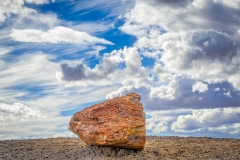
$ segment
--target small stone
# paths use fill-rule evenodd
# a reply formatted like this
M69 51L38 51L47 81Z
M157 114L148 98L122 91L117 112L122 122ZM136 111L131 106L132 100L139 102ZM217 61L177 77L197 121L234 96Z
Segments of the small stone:
M110 146L126 148L139 149L143 149L146 139L145 114L143 111L143 107L140 101L140 95L133 92L122 97L118 97L86 108L81 111L74 114L69 123L69 130L78 135L83 141L89 145Z

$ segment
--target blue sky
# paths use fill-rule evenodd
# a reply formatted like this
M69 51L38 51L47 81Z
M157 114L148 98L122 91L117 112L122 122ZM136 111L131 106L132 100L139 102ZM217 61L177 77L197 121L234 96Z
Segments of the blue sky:
M226 1L218 0L175 0L171 1L163 0L117 0L113 1L101 0L83 1L71 0L9 0L0 2L0 139L18 139L66 136L74 136L68 129L68 123L73 113L93 104L131 92L139 93L147 115L146 126L148 135L229 137L240 138L240 16L240 2L233 0Z

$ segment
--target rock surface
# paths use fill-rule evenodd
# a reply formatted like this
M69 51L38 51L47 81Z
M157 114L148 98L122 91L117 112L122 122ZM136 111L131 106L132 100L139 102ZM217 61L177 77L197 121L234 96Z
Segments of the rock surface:
M143 149L146 139L145 118L142 105L140 101L140 96L135 93L131 93L122 97L118 97L110 100L106 100L105 102L93 105L93 106L86 108L81 111L74 114L69 123L69 130L78 135L83 141L89 145L110 146L127 148L138 149Z

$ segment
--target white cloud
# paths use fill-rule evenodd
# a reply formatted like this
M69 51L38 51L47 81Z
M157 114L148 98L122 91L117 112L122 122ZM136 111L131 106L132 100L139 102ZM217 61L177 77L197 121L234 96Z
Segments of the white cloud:
M99 101L105 99L105 95L111 91L118 88L115 86L105 86L105 85L110 83L107 80L103 88L101 84L94 81L90 84L84 87L79 90L75 88L66 88L63 86L67 83L62 82L58 82L56 79L55 72L60 68L59 66L61 62L56 62L54 56L48 55L41 52L36 52L38 53L25 54L15 57L10 61L4 61L5 65L0 69L0 79L1 83L0 88L1 95L0 97L0 101L4 103L14 103L16 102L23 103L28 106L38 106L40 111L46 113L50 116L56 116L60 114L62 108L69 109L73 109L81 104L88 103L92 102L93 99ZM110 61L112 56L112 62L116 63L116 61L120 60L116 54L117 53L113 53L107 57ZM87 96L79 101L79 95L84 95L87 94ZM81 82L81 85L74 85L77 86L84 86L85 82ZM97 91L95 87L98 87ZM51 107L48 105L51 104Z
M55 108L61 107L60 106L65 103L69 103L69 100L64 99L59 97L59 94L62 93L64 92L57 86L62 85L57 82L54 74L57 69L59 69L59 64L51 61L55 58L53 56L47 55L40 52L36 53L28 54L23 55L13 58L13 63L5 60L5 64L0 70L0 79L1 83L0 88L0 92L2 93L0 97L0 101L6 103L22 103L28 106L38 106L40 111L48 112L48 115L54 115L59 114L60 110ZM53 104L51 100L56 101ZM58 94L52 94L57 92ZM30 103L32 99L33 103ZM49 104L52 104L50 108Z
M239 106L240 102L238 95L238 91L234 91L229 83L223 84L218 84L219 87L223 88L223 86L227 86L231 91L231 97L220 94L211 88L216 87L216 84L204 84L203 87L199 86L194 88L194 91L201 92L201 97L198 93L194 93L192 86L198 82L188 78L181 75L175 75L173 76L173 80L166 82L162 83L158 81L154 81L150 78L144 80L140 78L135 77L125 78L125 80L122 80L122 85L120 85L118 89L109 93L106 97L108 99L119 96L121 96L129 92L136 92L142 96L142 101L144 105L147 110L171 109L190 108L206 108L225 107L230 107Z
M82 45L102 44L113 44L105 39L94 37L84 32L75 31L75 30L68 28L60 26L59 26L45 32L40 30L32 29L27 29L21 30L17 29L13 29L11 34L9 36L16 41L25 42L47 43L72 43Z
M111 98L122 96L126 94L126 93L133 92L137 93L141 95L143 95L145 96L141 98L147 97L148 99L149 97L149 93L151 88L149 87L151 86L145 83L142 83L141 79L133 78L129 78L131 79L126 79L122 82L122 86L116 90L106 95L106 99L113 99Z
M30 53L17 56L12 58L11 61L4 61L5 65L0 70L0 82L1 80L0 91L1 94L0 99L1 102L0 107L0 130L1 135L3 135L0 139L26 138L30 138L34 137L38 138L49 137L66 131L68 127L68 123L71 117L69 116L62 117L61 113L65 111L79 109L79 110L83 108L83 104L92 102L93 100L98 101L104 100L106 94L117 88L111 86L105 87L101 87L94 82L96 86L81 87L81 89L77 88L65 88L63 83L57 81L54 74L57 69L58 71L60 62L54 61L56 57L39 52L35 53ZM118 58L113 56L113 62ZM82 98L78 99L80 94ZM36 106L38 107L31 107Z
M24 1L22 0L8 0L6 1L0 1L0 22L4 22L5 20L11 16L11 14L17 14L26 15L36 13L36 11L35 10L24 6Z
M11 47L1 47L0 52L0 58L5 55L9 53L13 50ZM3 68L5 64L5 62L4 61L0 59L0 71L2 67Z
M229 80L230 84L231 82L234 87L235 88L238 90L240 90L240 81L239 80L240 76L239 71L237 73L239 74L235 74L233 75L228 77L228 82ZM239 61L240 59L240 58L238 59Z
M198 91L199 93L203 93L208 90L208 85L204 83L198 81L198 82L195 83L192 87L192 92L194 92Z
M238 67L240 63L239 58L239 42L238 25L240 21L240 15L238 11L239 4L235 1L228 2L203 0L175 1L163 1L151 0L153 1L135 0L135 7L125 15L125 23L120 29L127 33L137 37L137 42L133 45L138 48L141 54L148 57L153 57L157 59L154 67L157 72L159 79L164 81L171 80L171 73L175 73L184 75L196 80L199 80L210 83L219 83L227 81L231 83L239 91L240 85L238 80L240 71ZM220 12L222 14L215 14Z
M13 50L11 47L1 47L0 53L0 57L6 54L7 54Z
M205 128L206 129L210 128L210 130L212 130L211 128L214 127L220 128L225 125L236 123L240 122L240 107L237 108L222 108L208 109L194 110L193 109L192 114L186 115L180 115L175 122L171 125L171 129L176 132L185 132L198 131Z
M89 34L93 34L105 32L109 30L114 28L114 24L111 22L93 21L95 22L83 22L79 24L73 25L68 26L70 27L74 30L85 32ZM64 22L62 23L66 23L68 22Z
M201 129L201 123L199 122L190 115L188 115L182 116L182 115L178 117L176 122L175 122L171 125L171 129L176 132L186 132L197 131L200 127Z
M161 61L165 64L165 68L175 73L179 73L190 76L195 79L200 79L207 82L211 83L222 82L227 80L228 78L238 74L239 70L238 70L237 66L239 62L236 60L238 51L235 40L231 38L231 36L226 34L211 30L205 31L196 31L189 32L184 35L179 35L179 39L175 39L176 35L173 40L169 39L164 41L162 47L164 51L162 54ZM209 42L210 44L207 46L204 45L206 39L210 39ZM219 38L222 41L218 41Z
M172 122L172 121L176 120L177 117L181 114L186 114L191 112L191 110L187 109L178 109L176 110L161 110L151 111L149 110L145 111L146 114L150 116L150 118L147 118L146 121L146 129L151 132L156 133L170 132L169 131L169 127Z
M167 99L172 100L176 98L175 95L176 90L177 88L177 84L176 80L172 80L169 84L170 85L166 86L163 85L159 87L153 87L151 88L150 97L153 98Z
M20 139L39 138L46 138L56 134L62 131L66 131L67 129L68 123L71 117L50 117L48 116L47 118L39 119L32 119L29 121L10 121L6 123L5 128L4 126L0 126L0 133L5 136L1 137L0 138L1 140L8 139Z
M49 0L25 0L25 2L29 3L40 4L49 3Z
M219 91L221 89L218 87L214 89L216 90L214 91Z
M5 65L1 69L0 76L1 84L0 89L2 88L13 87L13 85L18 85L27 84L31 82L31 85L35 84L39 84L39 82L44 82L42 83L48 84L52 83L56 81L54 73L59 68L59 64L55 62L50 61L54 59L54 57L49 55L44 54L40 52L37 53L27 54L15 58L15 63L9 63L5 62Z
M200 0L174 1L164 1L152 0L154 1L137 0L134 9L126 15L127 20L133 21L138 24L143 24L144 26L153 25L158 25L164 28L165 30L170 31L178 32L185 31L193 29L200 29L217 28L218 30L225 31L235 30L236 31L239 20L237 17L239 14L235 8L229 7L225 5L227 3L223 3L211 0L211 1L207 0L203 0L199 1ZM212 14L220 10L225 11L218 15ZM181 21L177 20L181 17ZM225 23L222 23L224 19ZM230 19L225 19L227 17ZM206 15L208 16L206 19Z
M4 122L8 123L10 121L27 121L31 119L41 119L46 117L47 115L41 113L36 106L32 107L29 107L24 105L20 103L15 103L11 105L11 104L0 103L0 122L1 120L3 124Z
M174 79L174 75L167 70L162 66L159 64L155 64L153 69L153 73L157 75L160 82L166 82L170 81Z
M122 51L123 53L123 50L118 50L120 51L115 50L110 53L105 53L103 57L102 56L102 61L100 64L96 64L94 68L92 69L81 62L79 62L73 66L68 65L70 64L65 63L61 64L61 72L57 72L56 75L59 80L71 81L88 80L90 81L101 80L111 79L114 78L114 75L117 71L117 67L120 63L124 62Z
M227 96L230 97L231 97L231 95L230 91L227 92L223 94Z
M233 135L237 136L240 132L239 126L240 114L240 108L238 107L236 108L226 108L204 109L197 110L187 109L166 110L150 111L146 111L146 115L151 116L146 119L146 126L148 133L160 133L167 132L172 135L177 134L178 136L180 131L184 135L203 135L201 136L208 135L215 135L221 133L224 135ZM171 133L170 129L176 133Z
M212 132L218 132L230 134L239 134L240 132L240 123L234 123L232 124L228 124L217 127L209 127L208 130Z
M77 1L73 1L73 12L78 12L76 11L82 10L87 11L84 13L89 13L87 12L94 8L96 11L96 9L101 11L106 14L107 14L107 17L114 17L114 18L126 13L132 6L133 8L134 2L135 1L129 0L116 0L112 1L104 0L94 0L90 1L80 1L82 2Z
M141 62L141 58L137 50L137 48L126 48L126 46L123 50L124 59L126 66L126 74L131 75L135 75L137 72L137 74L141 73L138 71L140 70L142 65Z
M150 118L146 120L146 129L151 131L155 133L160 133L169 131L168 130L168 123L166 121L162 121L158 119L152 118Z
M135 48L129 48L125 47L119 50L115 50L110 53L106 53L101 57L102 59L98 65L97 63L93 69L89 67L82 62L79 62L72 65L68 63L63 63L61 66L61 72L56 72L57 79L65 81L85 81L85 83L92 82L98 80L99 86L103 82L104 85L112 83L119 83L124 81L125 78L125 83L130 79L135 81L136 85L148 81L149 75L148 77L147 69L143 67L141 62L141 58L139 54ZM125 63L125 67L123 67Z
M232 8L239 9L240 9L240 4L238 0L233 0L225 1L219 0L215 0L213 1L218 2L228 6Z
M51 137L55 138L60 137L77 137L76 134L75 134L72 132L65 132L61 133L58 133L51 136Z

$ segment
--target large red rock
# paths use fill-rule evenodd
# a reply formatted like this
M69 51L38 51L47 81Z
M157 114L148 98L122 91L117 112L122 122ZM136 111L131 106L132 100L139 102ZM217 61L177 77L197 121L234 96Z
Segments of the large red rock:
M109 146L113 146L126 148L139 149L143 149L146 139L145 119L145 115L143 111L143 107L140 101L140 96L135 93L131 93L122 97L118 97L86 108L81 111L74 114L69 123L69 130L78 135L83 141L89 145Z

